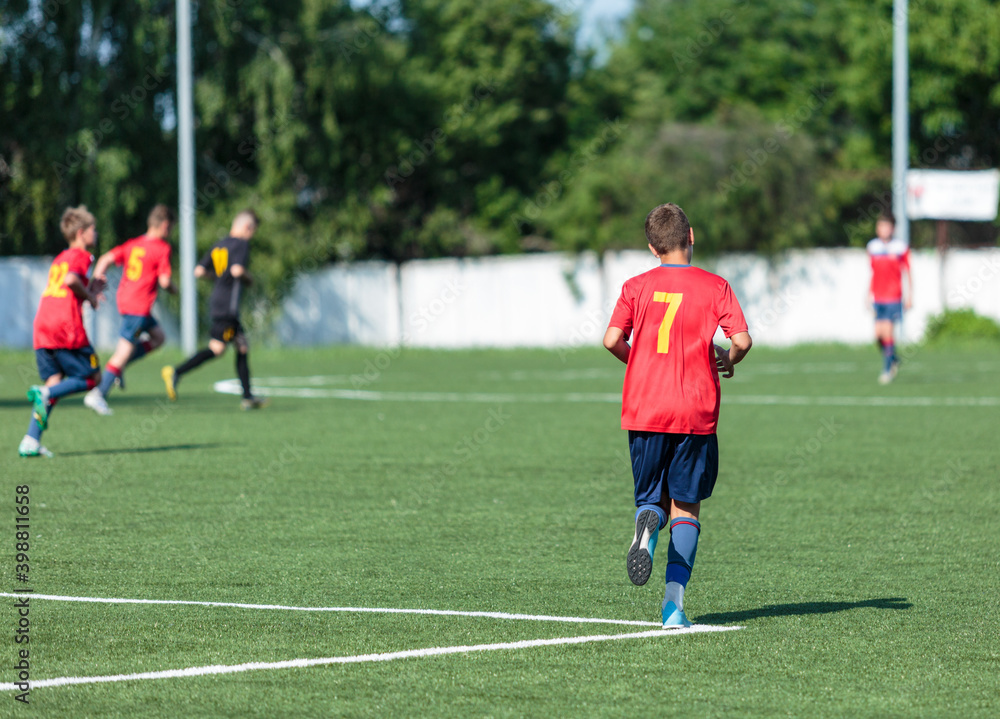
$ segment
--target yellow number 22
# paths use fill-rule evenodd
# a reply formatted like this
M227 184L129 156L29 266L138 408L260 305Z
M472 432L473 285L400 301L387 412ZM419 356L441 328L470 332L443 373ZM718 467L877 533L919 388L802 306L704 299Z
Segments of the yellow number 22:
M683 298L683 293L678 293L654 292L653 298L655 302L663 302L667 304L664 316L659 328L658 334L657 353L668 353L669 347L670 331L676 315Z
M48 282L47 286L42 295L44 297L51 297L62 298L67 296L67 290L64 284L68 271L68 262L64 262L57 264L53 264L50 268Z

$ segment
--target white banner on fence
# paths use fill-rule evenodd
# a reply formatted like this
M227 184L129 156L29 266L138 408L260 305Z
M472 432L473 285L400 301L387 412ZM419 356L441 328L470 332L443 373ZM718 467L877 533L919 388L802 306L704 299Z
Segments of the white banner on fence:
M992 221L997 217L1000 198L1000 170L973 171L911 170L907 173L907 215L910 220L927 219L967 221Z

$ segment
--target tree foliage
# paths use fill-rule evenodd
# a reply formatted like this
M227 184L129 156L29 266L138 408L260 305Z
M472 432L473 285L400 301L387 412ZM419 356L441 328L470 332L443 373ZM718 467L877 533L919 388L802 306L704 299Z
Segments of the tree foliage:
M602 62L574 44L575 19L544 0L391 0L363 6L317 0L215 0L195 4L196 203L199 243L205 247L224 232L237 209L254 205L265 220L254 261L266 295L282 291L297 271L337 259L422 257L641 245L642 217L657 203L673 199L689 210L703 249L773 252L787 247L860 243L870 232L872 213L885 205L890 179L892 1L639 0ZM0 254L53 253L62 247L56 224L62 206L84 202L96 211L103 248L142 231L146 212L155 201L177 202L174 3L157 0L5 0L0 12ZM911 0L911 166L964 169L994 166L1000 155L1000 3L995 0Z

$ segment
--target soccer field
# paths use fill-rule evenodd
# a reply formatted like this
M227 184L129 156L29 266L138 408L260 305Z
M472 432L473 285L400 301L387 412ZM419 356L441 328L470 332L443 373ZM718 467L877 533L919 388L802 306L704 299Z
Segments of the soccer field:
M649 585L633 587L623 561L633 532L632 482L618 400L624 368L603 349L440 352L346 348L319 351L255 350L251 358L255 385L273 401L263 412L239 412L239 398L212 389L234 376L231 355L185 377L177 404L164 402L158 367L180 357L170 351L137 364L127 376L128 390L110 395L114 417L98 417L74 397L59 403L44 441L56 458L20 461L15 452L31 412L23 393L35 374L31 354L0 354L0 423L4 445L2 557L4 716L79 717L661 716L994 717L1000 714L1000 451L1000 356L970 351L917 350L891 386L875 383L881 361L875 348L755 349L725 386L720 428L721 472L714 496L702 508L703 533L685 604L695 628L668 632L658 629L667 543L657 553ZM27 487L30 500L30 571L19 582L14 560L16 487ZM20 648L30 649L31 709L17 705L12 684ZM12 592L30 587L30 643L14 644L19 618Z

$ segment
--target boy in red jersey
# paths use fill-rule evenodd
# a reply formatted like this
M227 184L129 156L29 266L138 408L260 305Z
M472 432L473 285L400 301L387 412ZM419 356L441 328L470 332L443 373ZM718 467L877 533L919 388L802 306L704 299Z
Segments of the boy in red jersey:
M106 365L100 384L85 396L83 404L102 415L110 415L113 411L107 406L106 397L116 382L124 388L123 370L129 364L139 359L163 344L165 337L162 329L151 313L159 287L176 295L177 289L172 281L171 259L171 247L167 241L176 219L175 213L167 205L157 204L148 216L146 233L108 251L99 258L94 269L94 277L105 283L107 269L113 264L126 266L117 290L117 305L122 318L120 337L114 353ZM145 332L147 339L141 339Z
M82 321L82 303L87 300L96 309L100 299L100 281L88 282L87 275L94 259L89 250L96 242L95 217L82 205L75 208L67 208L61 217L60 228L69 245L68 249L56 256L50 268L47 286L43 292L33 326L33 341L39 373L44 385L33 385L26 394L33 404L33 415L27 433L21 441L18 450L21 457L51 457L52 453L40 444L41 435L46 428L52 408L60 397L89 389L96 384L99 376L99 361L90 344Z
M891 213L884 213L876 222L876 236L866 246L871 261L872 275L870 287L870 297L874 307L876 340L883 352L883 370L877 380L882 384L887 384L895 378L899 364L895 351L894 326L901 320L904 303L902 276L906 273L908 291L905 296L905 309L911 309L913 290L909 248L905 242L894 237L895 219Z
M625 282L604 338L604 346L627 366L623 385L622 428L628 431L634 481L636 511L634 538L626 558L628 576L635 585L644 585L650 576L658 532L669 523L671 533L661 614L664 628L691 626L683 607L683 596L694 562L700 530L700 502L711 495L718 473L718 449L716 433L720 402L720 370L727 379L752 346L743 312L728 283L720 277L690 265L694 234L682 209L673 203L657 206L646 218L645 231L650 251L660 260L660 266ZM713 336L720 326L732 344L727 350L713 344Z

